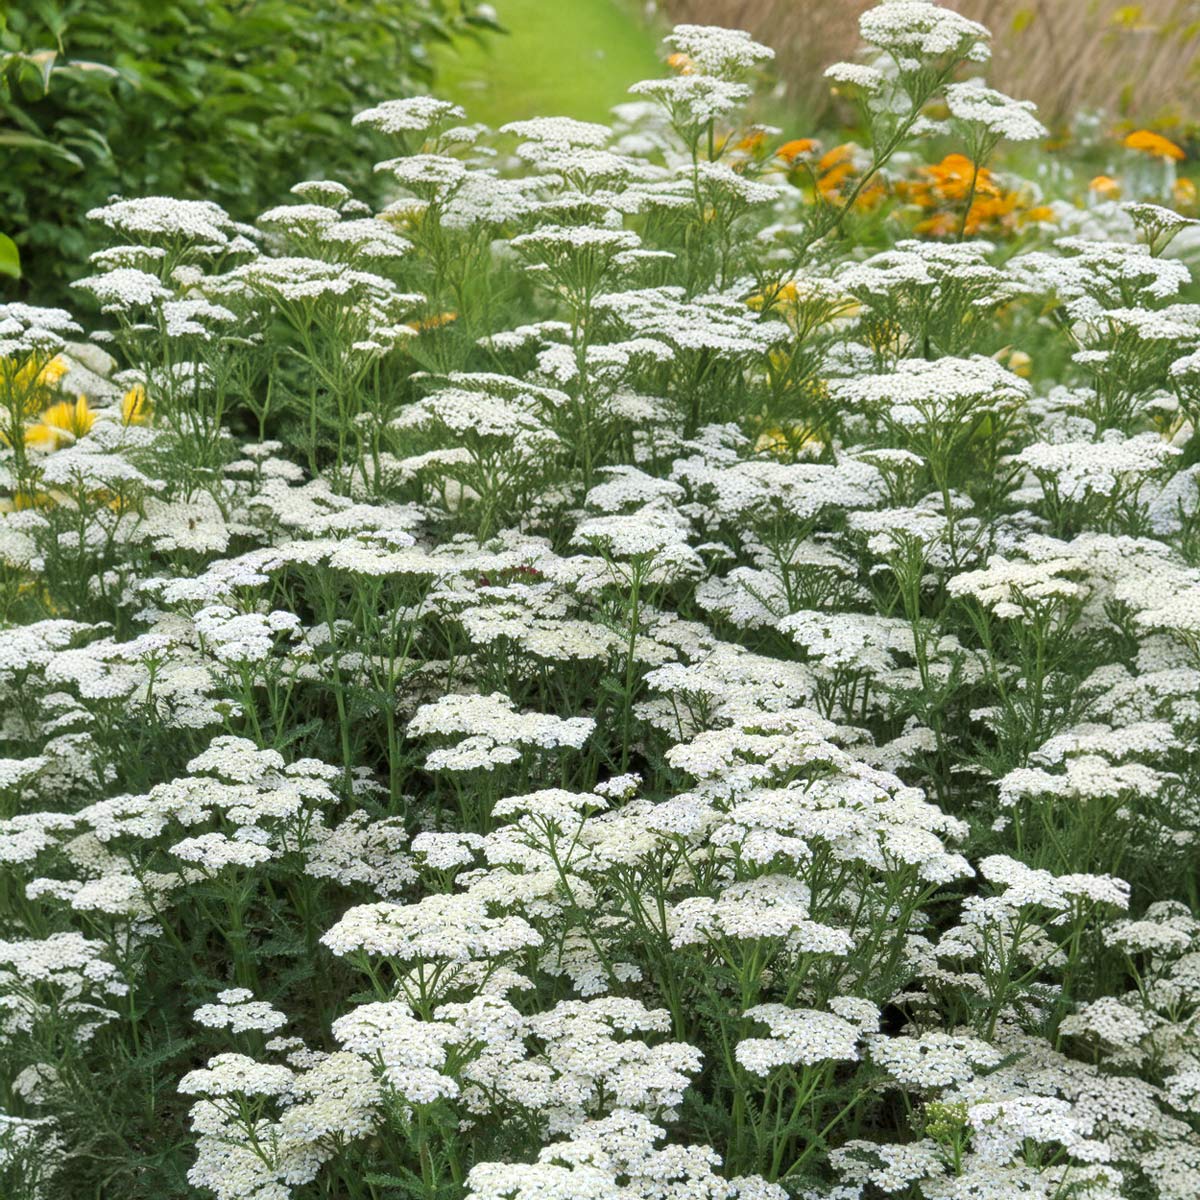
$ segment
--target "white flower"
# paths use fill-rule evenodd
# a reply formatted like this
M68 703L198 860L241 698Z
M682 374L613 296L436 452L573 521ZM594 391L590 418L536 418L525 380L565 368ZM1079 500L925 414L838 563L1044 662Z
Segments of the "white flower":
M465 111L457 104L427 96L416 96L403 99L390 100L357 113L352 120L352 125L366 125L388 134L412 132L423 132L452 120L459 120L465 117Z
M539 117L511 122L500 127L500 131L524 139L561 146L598 147L605 145L611 136L611 130L606 126L565 117Z
M229 245L237 229L221 207L213 202L204 200L184 200L168 197L154 196L123 200L116 200L87 212L87 218L98 222L128 238L142 240L152 245L160 239L169 243L183 238L213 251L219 250Z
M250 1030L268 1033L275 1032L288 1022L286 1016L266 1002L253 1000L253 995L248 989L234 988L220 992L215 1003L203 1005L196 1009L192 1016L198 1023L209 1028L225 1028L236 1034Z
M216 873L231 865L249 869L269 861L274 855L269 848L247 840L235 840L222 833L212 832L181 840L170 847L170 852L182 861L196 863L202 866L206 871Z
M689 61L688 68L699 74L733 78L774 57L774 50L753 41L749 33L742 30L713 26L678 24L664 40L676 52L685 55Z
M962 55L974 61L987 61L989 31L982 25L927 0L886 0L867 9L859 19L860 34L865 41L890 53L902 62L914 58L920 60Z
M1027 141L1047 137L1048 131L1035 117L1036 106L1030 101L1018 101L983 85L981 81L973 79L951 84L946 88L946 102L953 117L966 123L978 126L989 136L1010 141Z
M384 902L351 908L320 940L339 956L357 951L415 962L424 959L463 963L473 959L488 959L541 944L542 939L524 919L513 916L491 917L484 901L469 895L443 895L433 894L410 906Z
M772 1035L770 1039L744 1039L735 1046L735 1058L750 1072L757 1075L766 1075L781 1065L813 1065L821 1062L857 1060L860 1029L840 1016L811 1009L792 1009L780 1004L763 1004L744 1011L743 1017L766 1023Z
M294 1082L294 1073L286 1067L261 1062L241 1054L225 1053L209 1059L206 1067L189 1072L179 1081L178 1090L187 1095L201 1095L209 1097L224 1097L234 1095L257 1096L278 1096L288 1094Z
M1003 1060L1002 1053L984 1041L969 1035L957 1035L941 1032L932 1032L913 1037L890 1037L879 1035L868 1039L870 1057L899 1085L920 1090L942 1088L968 1081L975 1077L977 1071L995 1067Z
M157 277L137 268L123 267L77 281L74 286L92 293L99 302L104 312L121 313L153 305L156 301L169 299L173 293L162 285Z

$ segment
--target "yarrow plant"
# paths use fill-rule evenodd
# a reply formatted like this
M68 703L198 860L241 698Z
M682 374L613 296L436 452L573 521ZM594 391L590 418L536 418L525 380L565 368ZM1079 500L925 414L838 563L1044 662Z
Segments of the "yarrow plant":
M381 209L357 199L354 181L305 180L248 226L207 201L118 197L89 214L113 239L77 286L104 311L99 331L64 309L0 306L0 1189L18 1200L668 1200L1190 1200L1200 1193L1200 897L1196 871L1200 777L1200 312L1172 240L1186 225L1160 204L1046 205L1046 220L1000 221L1001 144L1042 138L1034 111L986 86L987 30L926 0L884 0L862 16L863 57L830 68L830 81L859 107L863 142L834 154L746 121L746 106L772 55L740 31L681 25L667 40L665 78L638 83L609 126L549 116L488 131L431 96L374 103L355 120L392 142Z

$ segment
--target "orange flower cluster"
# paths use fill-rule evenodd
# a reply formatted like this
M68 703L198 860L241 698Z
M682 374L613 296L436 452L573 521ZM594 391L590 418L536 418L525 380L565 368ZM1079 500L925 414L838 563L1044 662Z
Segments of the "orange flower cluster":
M845 142L822 153L821 142L812 138L798 138L781 145L775 155L793 182L809 187L822 200L829 203L841 203L850 195L866 167L863 150L854 142ZM869 210L877 206L887 195L887 189L882 179L876 176L855 197L853 207L860 210Z
M1138 129L1119 139L1123 147L1134 152L1131 161L1140 155L1145 159L1157 159L1165 168L1159 179L1161 190L1156 199L1164 203L1168 202L1184 215L1195 215L1200 209L1200 199L1195 181L1187 176L1177 176L1173 165L1186 159L1186 154L1180 146L1163 135L1150 130ZM1117 201L1127 194L1127 190L1122 178L1100 173L1088 182L1088 191L1098 200ZM1137 195L1138 189L1135 182L1133 195ZM1165 195L1169 187L1170 196Z
M1182 177L1175 180L1171 185L1171 202L1174 208L1185 215L1195 215L1200 209L1200 194L1194 181L1190 178ZM1088 190L1099 199L1114 201L1119 200L1123 193L1121 180L1107 175L1097 175L1089 181Z
M1123 144L1126 148L1144 153L1156 157L1180 161L1186 157L1182 148L1164 136L1149 130L1141 129L1130 133L1123 139Z
M916 232L936 237L956 236L961 229L969 236L984 234L992 236L1010 234L1030 223L1054 221L1053 210L1044 205L1031 205L1022 192L1005 188L994 174L985 167L976 168L971 159L961 154L948 154L938 163L921 168L916 179L898 181L894 187L897 195L926 214L915 225ZM973 197L964 223L963 212L973 189Z

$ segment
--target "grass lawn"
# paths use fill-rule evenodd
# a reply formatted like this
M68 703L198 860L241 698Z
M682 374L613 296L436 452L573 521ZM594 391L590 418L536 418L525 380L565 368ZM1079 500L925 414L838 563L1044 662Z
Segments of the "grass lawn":
M465 42L437 52L438 94L462 103L471 118L494 125L540 115L560 115L603 121L629 84L661 73L654 31L641 21L635 7L620 0L498 0L499 17L511 33L491 37L482 45Z

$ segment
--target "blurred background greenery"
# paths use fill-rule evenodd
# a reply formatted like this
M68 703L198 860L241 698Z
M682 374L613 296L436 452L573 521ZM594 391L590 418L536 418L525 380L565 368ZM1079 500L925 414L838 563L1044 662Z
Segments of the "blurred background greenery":
M662 72L656 48L661 30L624 0L501 0L501 18L508 32L503 38L441 46L435 53L439 93L459 101L472 118L494 125L538 115L564 115L603 122L630 84Z
M678 20L746 27L780 54L759 116L782 126L790 138L839 127L846 115L833 106L822 69L857 49L857 17L873 0L498 0L495 7L470 0L0 0L0 295L26 295L45 303L71 304L68 282L84 273L94 237L83 214L113 194L211 197L243 221L284 198L291 183L314 176L344 177L359 190L373 186L363 166L387 151L376 135L349 127L352 113L380 99L433 89L462 103L471 118L493 125L543 113L602 120L632 82L660 71L655 47L665 27ZM944 0L993 28L996 44L993 81L1014 95L1036 99L1060 146L1104 169L1094 147L1072 142L1080 113L1095 113L1091 128L1109 135L1147 124L1168 134L1194 158L1200 99L1200 0L1150 0L1138 5L1105 0Z

